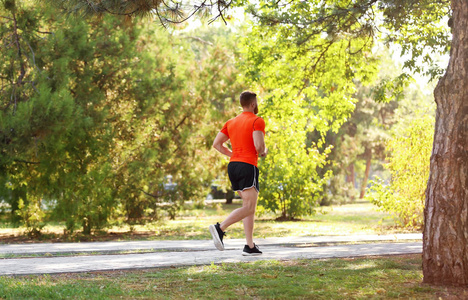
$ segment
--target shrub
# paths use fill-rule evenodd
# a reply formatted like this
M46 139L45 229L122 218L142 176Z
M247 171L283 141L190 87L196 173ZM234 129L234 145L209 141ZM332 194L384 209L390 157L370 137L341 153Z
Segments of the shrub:
M27 202L19 198L18 209L16 213L20 218L20 222L25 226L27 235L30 237L38 237L41 235L41 231L45 225L44 220L45 215L41 207L41 199L31 199Z
M320 153L318 144L314 143L307 145L308 121L306 116L307 110L299 105L292 105L286 101L275 105L283 105L278 108L270 103L265 104L264 112L266 116L267 129L266 144L269 149L268 156L260 161L259 167L261 175L260 180L261 191L259 195L259 214L263 211L269 211L274 213L278 216L278 220L290 220L301 216L313 214L319 203L319 196L325 183L329 178L332 172L327 172L322 178L318 171L326 162L330 149L328 148Z
M429 175L430 158L433 140L434 126L435 119L431 116L426 116L414 120L399 134L395 134L387 144L387 150L389 153L387 158L388 162L385 166L391 173L391 181L387 185L380 177L373 181L367 198L382 210L396 215L401 225L406 226L421 226L423 223L423 216L425 196L425 192Z

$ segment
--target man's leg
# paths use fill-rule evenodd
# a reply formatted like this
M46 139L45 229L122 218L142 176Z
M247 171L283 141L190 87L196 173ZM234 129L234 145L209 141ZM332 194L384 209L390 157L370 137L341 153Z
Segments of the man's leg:
M244 229L246 240L247 245L251 248L255 247L254 246L253 239L253 235L254 223L255 213L244 218L243 221Z
M243 219L244 231L246 239L246 242L249 247L252 248L254 247L253 238L254 221L255 217L255 213L253 214L248 216ZM239 194L240 196L242 192L239 192ZM258 192L257 195L258 197Z
M220 225L221 230L224 231L231 225L247 217L251 217L251 219L247 221L250 229L246 232L246 238L249 239L247 232L251 237L253 234L253 223L254 219L253 217L255 213L257 201L258 193L254 187L243 191L239 193L243 201L243 206L231 212L231 213ZM253 247L253 242L248 245ZM244 230L246 230L245 227L245 222L244 225ZM249 240L246 241L249 242Z

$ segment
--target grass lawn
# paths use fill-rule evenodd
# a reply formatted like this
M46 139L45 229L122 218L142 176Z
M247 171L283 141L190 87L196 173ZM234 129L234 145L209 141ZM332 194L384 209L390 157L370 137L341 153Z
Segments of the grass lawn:
M367 202L326 207L320 208L316 215L303 218L299 221L276 222L273 215L264 215L257 217L254 236L260 237L305 236L332 235L385 234L411 232L415 233L416 229L404 229L396 226L390 215L377 211L375 206ZM211 239L207 229L208 225L220 222L233 210L241 206L240 202L229 205L218 203L206 206L202 209L187 208L180 212L176 220L164 220L143 225L136 225L131 231L129 226L114 226L105 231L97 232L90 236L86 236L79 234L68 236L63 235L64 225L49 225L44 228L44 235L39 241L66 241L119 240L145 240L164 239L168 240L187 239ZM28 242L28 238L21 236L22 230L17 228L11 228L4 224L0 228L0 243ZM243 229L241 221L227 229L227 238L243 238Z
M375 207L369 203L359 203L339 206L324 207L314 216L302 218L300 221L283 221L279 222L274 220L274 216L267 215L258 217L255 224L255 237L266 237L334 235L367 234L382 234L406 232L410 232L412 230L396 227L394 222L388 214L376 211ZM170 237L176 239L209 239L210 237L206 229L208 225L220 222L235 208L240 207L240 204L235 206L229 205L219 205L215 214L213 208L192 211L188 210L183 213L180 219L172 221L168 221L158 226L147 225L147 228L153 229L160 238ZM242 222L233 225L227 230L228 238L244 238Z
M161 269L152 269L133 271L101 272L36 276L0 277L0 298L5 299L189 299L396 299L468 299L467 289L434 287L422 284L421 255L407 255L405 256L375 257L351 259L307 260L279 261L261 261L250 263L243 263Z

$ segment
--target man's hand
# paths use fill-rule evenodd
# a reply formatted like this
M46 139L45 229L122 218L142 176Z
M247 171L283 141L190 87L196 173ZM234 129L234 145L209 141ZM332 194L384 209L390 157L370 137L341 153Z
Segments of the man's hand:
M213 143L213 147L221 153L229 157L233 156L232 155L232 151L223 145L225 142L229 140L228 136L221 132L219 132L215 139Z
M264 152L260 154L260 158L261 157L265 158L267 156L268 152L268 147L267 149L266 147Z

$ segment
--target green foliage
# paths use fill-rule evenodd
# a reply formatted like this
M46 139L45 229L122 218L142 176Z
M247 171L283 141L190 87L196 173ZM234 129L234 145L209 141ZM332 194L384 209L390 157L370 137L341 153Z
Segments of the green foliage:
M266 210L278 214L282 220L293 219L300 216L313 214L321 188L330 174L320 177L317 170L324 165L329 148L320 153L317 144L307 145L308 119L304 100L298 99L294 102L278 101L273 97L266 100L262 109L262 114L267 120L267 132L266 141L269 151L268 157L260 162L261 176L260 184L262 191L259 195L259 211Z
M413 120L401 133L394 135L387 145L387 149L389 153L388 162L385 166L391 173L391 182L387 185L381 178L374 181L367 198L384 211L394 213L397 217L402 226L421 226L423 223L423 215L425 195L426 188L429 175L429 168L430 158L433 140L434 124L434 118L431 116L423 116L425 117Z
M44 5L35 6L25 2L13 11L1 10L4 14L17 17L18 31L14 22L8 20L0 32L2 39L18 36L20 43L11 43L1 51L8 58L0 64L2 91L0 118L0 172L1 195L10 205L16 218L20 198L49 200L50 219L64 222L69 233L81 227L86 234L118 220L132 224L160 218L160 211L165 210L173 219L185 200L202 198L220 163L207 168L207 164L214 162L215 153L208 151L215 124L231 110L233 95L238 94L241 88L237 80L231 47L222 45L221 38L212 37L213 44L202 53L185 38L171 35L156 26L143 23L129 23L118 17L107 15L86 20L71 17L65 20L53 9ZM29 219L28 214L38 207L24 202L25 213L20 212L23 221ZM166 177L171 175L176 187L173 191L166 188Z
M226 23L231 18L227 14L231 5L240 5L245 4L246 0L234 0L227 2L223 0L215 0L199 2L187 1L142 0L135 0L131 1L123 0L102 0L98 1L78 0L56 1L48 1L52 5L59 6L64 12L82 17L88 17L108 15L117 15L123 17L128 21L133 17L145 17L153 19L156 18L159 23L166 28L185 26L182 24L195 15L203 19L211 17L210 23L218 19Z
M341 180L331 180L329 185L337 191L341 188L340 194L352 197L355 180L355 169L359 160L365 159L366 170L361 189L362 196L372 158L382 157L383 142L396 106L394 100L401 99L407 86L411 81L410 75L404 72L380 79L365 96L369 101L362 106L353 121L349 119L357 98L363 98L355 85L367 86L375 81L379 57L375 55L375 47L382 39L391 43L396 42L402 44L402 55L409 54L403 67L435 78L441 72L435 68L433 56L447 54L450 35L443 16L449 15L448 1L437 4L432 1L377 1L359 0L350 2L336 1L285 1L266 0L252 3L247 10L254 16L255 23L247 41L248 77L257 82L269 93L279 94L282 101L291 101L304 95L309 103L311 128L313 128L311 141L315 141L319 146L326 132L332 141L324 140L327 145L331 144L344 149L340 158L336 155L336 165L331 167L338 173L348 169L346 184ZM345 121L349 121L339 137L334 136ZM368 112L372 106L376 106L374 114ZM358 119L367 114L367 122ZM383 104L368 105L372 100ZM321 199L330 202L327 195Z
M85 232L105 227L112 221L134 224L160 218L163 212L174 218L186 199L200 200L209 184L227 162L209 150L213 137L223 121L236 113L232 106L246 81L265 98L263 113L269 127L274 128L267 137L271 153L261 167L268 171L264 185L272 192L261 199L265 209L277 212L286 218L312 213L322 186L331 173L322 169L331 153L326 138L327 133L336 133L350 118L359 95L358 86L371 84L377 76L379 60L374 54L374 41L381 37L377 29L382 26L394 32L386 37L389 42L400 42L404 53L412 53L404 67L423 72L415 57L423 57L422 63L431 65L431 55L447 53L449 34L443 17L450 14L447 0L438 5L430 1L288 1L262 0L249 7L256 21L237 33L219 29L167 33L146 22L131 22L131 16L148 15L163 6L160 1L81 1L53 2L61 6L89 15L87 19L72 17L66 19L51 6L36 1L1 1L2 24L0 31L2 61L0 65L0 190L2 200L8 202L13 210L12 219L27 221L42 201L50 203L52 219L66 222L67 230L71 232L81 226ZM408 78L407 73L383 80L373 90L373 98L385 102L400 94ZM355 143L358 150L379 143L379 130L360 131L371 139L369 143ZM240 0L227 3L218 1L210 4L222 15L228 5L247 6L248 1ZM165 17L180 18L181 6L157 12L161 22L166 23ZM166 190L169 174L176 185L175 190ZM353 141L344 139L344 149L353 148ZM376 21L377 11L383 12L384 22ZM356 151L349 155L347 163L360 155ZM431 67L427 73L434 76L440 73ZM242 46L236 43L242 35ZM287 192L291 197L279 196ZM436 52L427 52L428 47Z
M382 171L382 162L385 157L385 143L391 135L391 129L398 119L395 115L395 111L399 108L401 100L406 97L407 87L402 94L386 94L387 100L379 101L374 91L389 81L402 70L390 59L391 54L385 49L380 49L373 54L379 61L379 72L375 82L367 86L356 81L356 92L354 96L357 100L355 109L347 120L336 133L331 130L326 134L325 145L334 145L328 159L328 163L320 172L333 171L333 176L327 183L320 201L320 205L328 205L332 203L344 203L353 201L364 196L368 177L373 175L373 171ZM316 132L309 138L316 139L321 136ZM421 103L421 98L416 98L414 102ZM359 183L361 191L358 190Z
M144 218L157 219L160 208L165 209L172 219L186 199L198 201L205 196L210 182L217 174L223 163L211 149L212 139L220 125L233 111L232 103L242 88L237 80L233 57L230 46L233 42L222 44L230 33L224 32L208 35L207 29L200 29L195 32L187 32L178 36L169 36L156 27L146 27L139 46L141 57L139 62L134 69L134 77L140 80L134 90L134 98L125 99L121 106L112 108L122 115L117 125L118 143L113 151L118 180L116 194L121 200L128 213L127 217L130 223L142 222ZM172 181L177 185L174 191L165 189L167 175L172 176ZM193 43L189 45L187 37L196 37Z
M396 99L401 98L404 93L405 89L408 85L412 78L406 73L401 73L400 75L393 78L385 78L381 79L379 83L373 88L373 100L377 102L384 103L392 102L391 101L396 98Z
M37 31L39 25L54 32L42 39L35 35L22 35L21 40L26 41L15 48L16 53L29 54L35 58L22 66L34 90L29 93L13 88L10 93L18 99L14 105L9 105L2 111L1 128L7 141L3 151L2 162L7 170L2 181L15 187L25 184L29 199L54 199L58 205L53 207L56 218L66 221L68 230L73 231L78 223L86 233L90 233L92 228L99 228L106 224L114 203L110 197L112 191L109 178L110 172L108 155L112 140L112 127L106 95L110 90L118 90L120 84L113 75L124 67L128 54L122 44L130 49L135 43L128 38L136 35L135 31L122 32L120 37L108 35L109 30L119 26L119 22L111 17L104 22L99 30L93 25L77 19L53 21L47 13L40 17L39 12L43 7L33 8L24 4L18 16L33 15L35 22L17 22L24 25L23 32ZM28 91L28 85L18 83L21 88ZM13 63L5 67L15 67Z
M250 33L243 41L246 60L241 67L246 70L247 79L257 85L266 99L263 103L267 126L267 146L272 151L261 166L265 180L260 197L259 204L265 208L279 213L282 218L291 218L313 213L322 187L332 173L326 171L320 174L318 172L326 163L331 147L324 145L324 137L328 131L337 132L342 124L348 119L355 107L356 81L368 84L374 80L378 71L378 60L372 55L368 37L354 36L350 32L359 29L350 27L348 33L318 31L311 18L311 12L320 13L320 7L313 2L295 1L276 11L272 1L261 1L255 14L262 15L257 23L253 23ZM313 139L308 139L314 131L318 135Z
M41 201L37 199L28 199L27 204L23 199L19 199L18 204L18 209L16 212L19 217L20 217L21 223L25 226L27 235L30 237L37 237L40 235L41 229L45 226L44 219L45 214L41 207Z
M436 79L440 77L445 70L445 66L438 65L437 57L441 55L448 54L450 50L451 33L449 28L451 12L450 7L450 1L445 0L441 1L424 0L420 1L413 0L409 1L405 0L393 0L391 1L379 1L378 7L383 13L385 20L383 26L390 31L386 37L387 42L395 42L401 45L401 55L409 58L404 63L404 67L412 71L428 76L432 79Z

